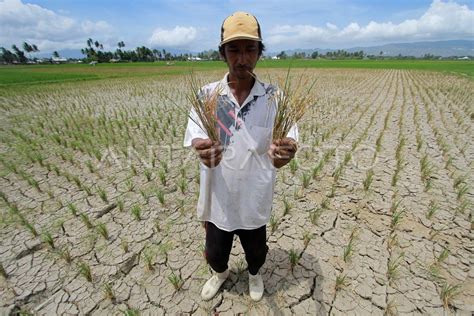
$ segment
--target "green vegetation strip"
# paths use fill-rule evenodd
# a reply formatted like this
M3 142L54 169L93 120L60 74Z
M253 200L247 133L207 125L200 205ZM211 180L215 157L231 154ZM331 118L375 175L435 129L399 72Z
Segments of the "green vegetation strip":
M42 83L51 83L68 81L73 80L80 80L95 79L99 77L94 74L73 73L47 72L36 72L20 69L8 69L10 70L1 69L0 74L0 85L28 84L41 82Z
M0 66L0 87L12 86L37 83L52 83L79 80L138 77L158 77L164 75L176 75L183 74L192 70L200 71L226 69L225 63L221 61L202 61L200 62L168 62L101 64L94 66L85 64L39 65L17 66ZM408 69L434 71L458 74L474 79L474 61L410 60L327 60L323 59L309 60L288 59L286 60L265 60L259 61L258 68L342 68L393 69Z
M290 66L296 68L356 68L379 69L405 69L422 70L455 73L465 75L474 78L474 61L454 61L432 60L324 60L326 59L312 60L297 59L295 60L288 59L286 60L266 60L260 61L259 66L267 68L286 68Z

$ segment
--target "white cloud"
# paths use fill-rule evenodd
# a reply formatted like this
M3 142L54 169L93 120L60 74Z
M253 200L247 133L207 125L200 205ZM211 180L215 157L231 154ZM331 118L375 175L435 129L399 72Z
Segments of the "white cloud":
M326 23L326 27L330 30L332 30L336 31L338 28L337 26L331 23Z
M320 27L309 25L288 25L278 26L269 31L269 35L266 39L266 43L276 46L282 45L286 46L313 47L322 44L336 44L348 46L363 43L397 41L436 40L470 38L474 37L474 10L470 10L467 5L461 5L454 2L445 2L441 0L434 0L426 12L420 18L407 20L397 24L390 22L378 22L372 21L363 27L354 21L342 29L333 24L327 22L325 27Z
M198 33L196 28L192 27L187 27L177 26L172 29L168 29L156 28L153 33L149 39L149 43L152 45L155 45L163 47L171 47L182 48L189 47L196 38Z
M19 44L24 41L35 43L42 50L48 49L53 46L57 49L64 48L75 48L85 45L85 39L90 36L99 35L101 36L108 35L113 31L111 26L106 21L92 21L86 20L80 21L54 12L37 5L22 2L21 0L0 0L0 45L8 46L15 43Z

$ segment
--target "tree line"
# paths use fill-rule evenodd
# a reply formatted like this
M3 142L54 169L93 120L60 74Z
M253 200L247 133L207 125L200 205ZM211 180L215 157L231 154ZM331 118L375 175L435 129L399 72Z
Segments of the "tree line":
M0 47L0 62L9 63L26 63L30 58L25 55L35 52L39 52L37 45L24 42L23 45L23 51L16 46L18 45L12 45L12 51L9 50L3 47Z
M160 60L173 61L180 61L193 59L208 60L219 60L220 56L217 50L208 50L198 53L197 56L188 53L182 54L174 54L164 49L151 49L145 46L141 46L129 50L125 49L125 45L124 41L119 41L116 45L116 49L112 51L105 50L103 44L96 40L89 38L86 42L86 47L80 50L84 57L81 61L88 62L151 62ZM284 51L282 51L275 57L279 59L316 59L320 58L327 59L383 59L387 58L394 59L420 59L415 56L404 56L400 55L391 57L384 55L383 50L377 55L371 55L367 54L362 50L354 52L350 52L343 50L337 50L335 51L329 51L323 54L316 51L310 53L302 52L295 52L291 55ZM17 63L24 64L30 62L37 62L38 58L32 57L32 53L36 53L40 51L37 46L23 41L22 50L15 45L11 46L10 50L0 46L0 63L5 63L10 64ZM429 54L425 54L421 59L439 59L442 57ZM53 59L49 59L49 62L56 62L60 57L58 52L54 51L52 55Z
M319 58L334 59L360 59L364 58L364 51L350 52L343 50L339 50L335 51L330 51L325 54L322 54L317 51L311 53L301 52L295 52L291 55L288 55L285 51L281 51L281 52L275 56L280 59L315 59Z
M124 41L119 41L115 50L111 51L105 50L103 44L96 40L89 38L86 42L86 47L82 48L81 52L84 56L81 61L88 62L97 62L101 63L108 62L149 62L161 60L171 61L180 60L188 60L196 57L191 54L173 54L165 49L151 49L145 46L140 46L129 50L125 49L126 45ZM38 57L32 57L31 53L39 52L37 45L23 42L23 50L19 49L16 45L12 45L11 50L0 46L0 63L6 63L10 64L17 63L24 64L30 62L34 62L38 61ZM204 60L219 60L219 54L217 50L208 50L197 54L198 58ZM53 59L48 60L53 63L55 60L60 58L60 54L55 50L52 54Z
M125 49L126 44L122 41L118 41L116 51L110 51L104 50L103 44L96 40L89 38L86 42L86 47L82 48L81 53L85 56L82 61L89 62L97 62L101 63L108 62L117 62L121 61L128 62L149 62L161 60L170 61L196 59L196 57L201 60L219 60L220 56L218 50L208 50L198 53L195 57L191 54L173 54L163 49L152 49L142 46L129 50ZM40 51L35 44L30 44L24 41L23 46L23 51L19 49L16 45L12 45L12 51L0 46L0 62L7 63L27 63L29 60L34 61L38 58L27 57L27 54L38 52ZM304 52L296 52L292 55L287 55L284 50L276 56L280 59L330 58L333 59L361 59L365 56L363 51L351 53L341 50L333 52L328 52L325 54L320 54L316 51L311 54L307 54ZM60 58L59 52L54 51L52 55L55 58Z
M148 62L161 60L165 60L169 61L174 60L187 60L195 56L191 54L186 53L184 54L173 54L165 49L151 49L144 46L134 48L136 49L128 50L124 49L125 43L121 41L117 43L117 47L115 51L105 51L101 43L90 38L86 42L87 46L80 51L85 57L86 61L106 62L115 61L129 61L133 62L142 61ZM200 59L215 60L219 60L219 53L215 50L211 50L197 53L197 55Z

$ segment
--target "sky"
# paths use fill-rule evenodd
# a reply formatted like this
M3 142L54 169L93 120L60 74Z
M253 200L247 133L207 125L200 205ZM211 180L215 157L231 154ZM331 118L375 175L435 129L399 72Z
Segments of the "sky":
M143 45L151 48L189 50L195 52L211 49L217 49L222 21L235 11L246 11L256 16L261 26L263 40L269 53L288 49L347 48L358 46L372 46L391 43L460 39L474 39L474 0L434 0L430 1L418 0L381 1L369 0L320 0L306 1L300 0L280 1L260 0L256 1L244 0L203 0L199 1L115 0L0 0L0 46L10 48L12 44L21 45L24 41L37 45L42 52L84 48L89 37L103 44L105 50L116 50L118 41L124 41L127 50Z

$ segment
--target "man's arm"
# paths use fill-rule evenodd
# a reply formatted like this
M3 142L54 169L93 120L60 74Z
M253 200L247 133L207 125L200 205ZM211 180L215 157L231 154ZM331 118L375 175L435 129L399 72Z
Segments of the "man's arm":
M273 164L276 168L280 168L284 166L290 162L294 157L296 153L297 149L297 143L294 139L289 137L284 138L279 140L274 141L270 146L268 153L272 160Z
M221 146L220 142L213 142L209 139L198 138L194 138L191 143L192 147L195 149L203 164L210 168L217 166L220 162L222 158L223 147Z

